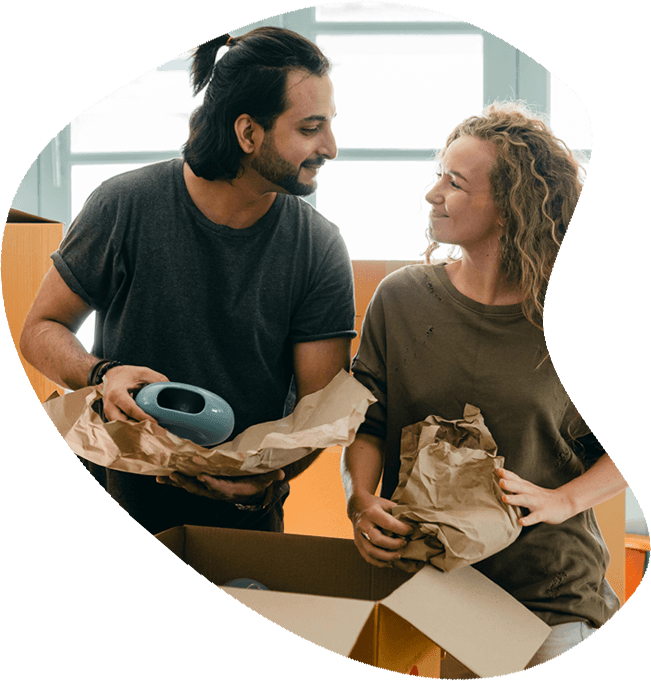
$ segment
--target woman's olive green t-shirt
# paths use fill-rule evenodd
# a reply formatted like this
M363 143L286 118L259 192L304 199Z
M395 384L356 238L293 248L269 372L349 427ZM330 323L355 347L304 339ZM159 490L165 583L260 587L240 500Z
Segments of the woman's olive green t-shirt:
M461 418L466 403L479 408L505 462L505 468L542 487L557 488L580 474L604 452L580 417L557 376L547 350L543 333L524 317L520 305L497 306L481 304L463 295L452 285L443 265L411 265L388 276L379 286L370 304L363 325L359 350L352 364L355 377L372 391L378 401L370 407L359 431L381 437L386 443L381 495L390 499L399 479L401 430L434 414L450 420ZM591 508L558 525L540 523L523 529L517 540L504 550L474 565L550 625L583 620L600 627L619 607L619 601L604 577L610 557Z

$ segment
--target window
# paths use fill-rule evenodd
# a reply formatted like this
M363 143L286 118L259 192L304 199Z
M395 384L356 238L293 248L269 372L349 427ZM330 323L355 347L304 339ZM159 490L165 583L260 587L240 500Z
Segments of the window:
M570 148L587 153L592 145L591 125L587 111L574 91L569 88L564 82L551 75L550 112L550 122L556 135L566 143Z
M339 225L353 259L419 260L426 246L427 206L423 198L434 177L433 156L454 126L492 100L522 99L549 117L552 129L574 149L590 150L590 126L586 112L572 91L524 54L487 32L432 10L382 2L357 0L304 9L273 17L255 25L280 25L297 31L320 45L332 62L338 115L334 125L340 155L320 172L318 191L308 199L327 217ZM192 97L189 74L189 52L131 82L79 116L42 152L38 209L69 225L92 189L106 178L128 169L179 155L187 134L189 116L202 99ZM239 36L251 29L251 25L233 32Z
M481 110L483 103L484 39L479 32L439 32L440 24L427 33L420 24L415 29L420 32L386 33L367 25L362 34L352 32L356 27L347 25L348 32L341 34L331 27L316 35L316 41L333 63L332 73L338 112L335 131L340 151L338 158L320 174L316 203L317 209L340 226L352 259L418 260L426 247L425 230L428 212L423 196L434 175L433 150L441 147L453 127L470 113Z
M587 150L590 145L590 124L578 97L537 63L494 36L444 14L422 8L364 1L334 3L304 12L306 34L322 48L332 62L338 114L335 130L340 156L321 173L315 200L317 209L340 226L352 259L419 260L425 248L428 208L424 196L434 177L433 155L443 146L448 133L464 118L479 111L492 100L523 99L540 112L549 116L553 130L572 147ZM443 246L434 257L442 257L448 248Z

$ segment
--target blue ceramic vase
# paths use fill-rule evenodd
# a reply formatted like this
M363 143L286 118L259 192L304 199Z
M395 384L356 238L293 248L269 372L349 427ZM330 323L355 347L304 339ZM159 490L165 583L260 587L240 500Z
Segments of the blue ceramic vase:
M137 394L135 400L139 407L148 414L155 418L159 425L180 437L205 447L212 447L228 439L234 429L234 413L229 404L219 396L199 387L177 382L158 382L144 386Z
M229 581L223 586L230 587L241 588L253 590L269 590L266 586L255 580L250 579L246 578L237 578Z

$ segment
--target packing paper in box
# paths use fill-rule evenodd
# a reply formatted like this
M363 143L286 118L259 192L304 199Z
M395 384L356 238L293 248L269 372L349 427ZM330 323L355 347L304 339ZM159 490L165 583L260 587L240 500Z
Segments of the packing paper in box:
M407 571L417 571L425 561L445 572L477 562L507 547L518 537L522 527L517 523L522 514L519 508L504 503L496 472L504 463L504 458L496 454L497 446L486 426L479 408L466 404L463 419L449 421L435 416L403 429L401 441L401 463L398 485L391 499L398 504L391 509L393 516L415 527L407 545L400 551L402 559L393 564Z
M168 475L174 471L193 476L205 473L219 476L259 474L284 467L319 449L352 443L369 405L376 400L366 388L343 369L325 388L302 398L292 413L283 419L251 426L230 441L211 448L205 448L173 434L152 421L103 421L99 413L102 399L102 386L91 386L45 401L44 408L67 443L78 456L107 468L146 475Z

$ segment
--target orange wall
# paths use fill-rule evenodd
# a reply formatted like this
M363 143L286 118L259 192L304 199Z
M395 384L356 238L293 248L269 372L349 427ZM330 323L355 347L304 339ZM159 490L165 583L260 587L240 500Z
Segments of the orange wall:
M57 249L63 234L63 227L62 223L46 222L18 222L6 224L2 245L2 285L4 302L9 328L21 362L31 384L41 402L45 401L58 387L26 362L18 348L20 336L24 322L43 280L50 266L50 254Z
M626 599L630 598L637 588L645 572L645 564L650 548L649 536L632 534L627 534L625 544L626 566Z

